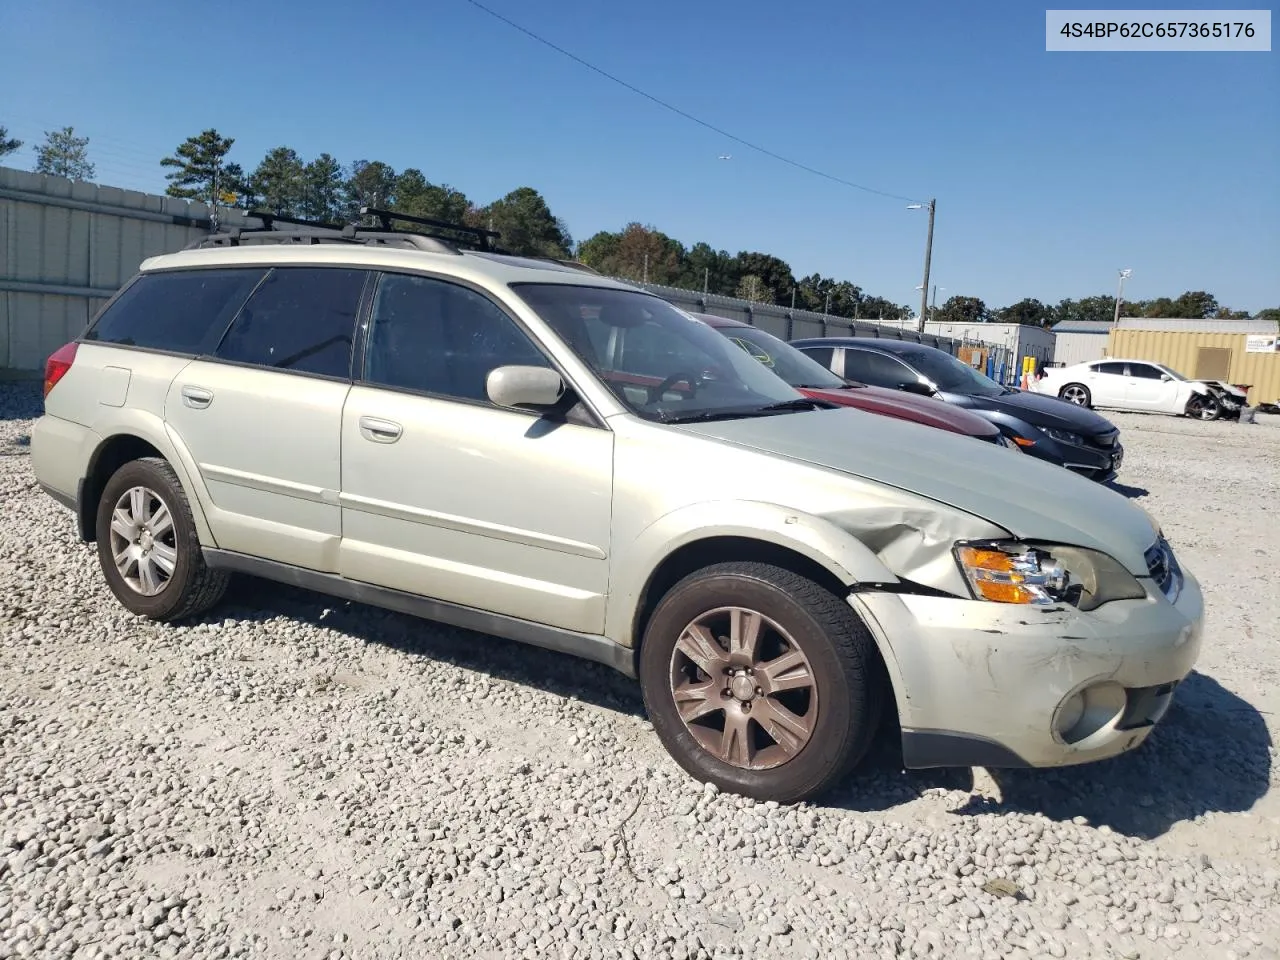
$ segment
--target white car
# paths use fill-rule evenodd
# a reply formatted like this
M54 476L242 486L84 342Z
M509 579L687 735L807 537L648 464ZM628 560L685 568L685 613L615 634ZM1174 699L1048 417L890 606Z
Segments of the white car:
M1238 413L1245 400L1243 392L1224 384L1217 387L1202 381L1190 380L1168 366L1143 360L1109 358L1063 367L1047 369L1043 378L1033 384L1034 391L1058 397L1075 405L1188 416L1208 420Z

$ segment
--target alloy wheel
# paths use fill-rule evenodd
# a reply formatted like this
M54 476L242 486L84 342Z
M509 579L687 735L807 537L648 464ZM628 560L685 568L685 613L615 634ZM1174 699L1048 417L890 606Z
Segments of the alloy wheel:
M761 770L777 767L796 756L808 743L816 726L819 703L814 673L808 657L793 638L780 625L756 611L740 607L722 607L701 614L682 630L671 655L669 687L682 723L703 748L723 762L742 769Z
M176 531L172 515L167 505L155 491L145 486L134 486L125 491L117 500L112 513L110 526L111 554L122 580L133 591L144 596L154 596L163 590L173 575L177 562Z
M1087 404L1087 392L1083 387L1075 386L1068 386L1062 393L1061 397L1068 402L1074 404L1083 406Z

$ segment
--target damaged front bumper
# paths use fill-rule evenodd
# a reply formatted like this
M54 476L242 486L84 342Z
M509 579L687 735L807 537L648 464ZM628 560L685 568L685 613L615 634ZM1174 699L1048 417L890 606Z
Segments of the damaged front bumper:
M1147 579L1145 600L1114 601L1086 614L1064 603L1048 608L945 597L872 591L852 593L848 600L876 638L892 679L902 733L905 766L914 768L943 766L1044 767L1085 763L1117 755L1140 745L1169 707L1177 685L1191 672L1200 648L1204 611L1200 584L1184 571L1185 581L1175 603L1170 603Z

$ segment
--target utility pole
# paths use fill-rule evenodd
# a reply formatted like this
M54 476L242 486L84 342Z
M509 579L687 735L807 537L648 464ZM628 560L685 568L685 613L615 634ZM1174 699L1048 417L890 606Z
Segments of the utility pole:
M709 290L709 267L704 268L704 296L708 294Z
M824 316L828 314L829 312L830 292L828 291L826 295L824 306Z
M791 298L791 309L794 310L795 308L796 291L796 287L794 285L793 288Z
M648 265L649 257L647 251L644 255L643 276L643 282L646 283L648 282Z
M932 241L933 237L936 206L936 199L929 199L927 206L929 217L924 266L924 275L921 290L921 306L918 324L918 332L923 332L928 305ZM909 209L919 209L924 205L918 204L911 204Z
M1119 275L1118 285L1118 289L1113 320L1113 326L1118 326L1123 295L1123 290L1124 282L1131 274L1131 269L1123 269L1118 271Z

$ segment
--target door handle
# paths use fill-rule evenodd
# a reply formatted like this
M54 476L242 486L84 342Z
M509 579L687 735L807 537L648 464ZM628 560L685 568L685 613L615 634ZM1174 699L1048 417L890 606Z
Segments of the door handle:
M366 416L358 419L361 434L369 441L382 443L392 443L399 439L403 431L402 426L396 422Z
M191 408L200 409L206 408L211 404L213 397L213 391L201 387L189 385L182 388L181 393L184 404Z

